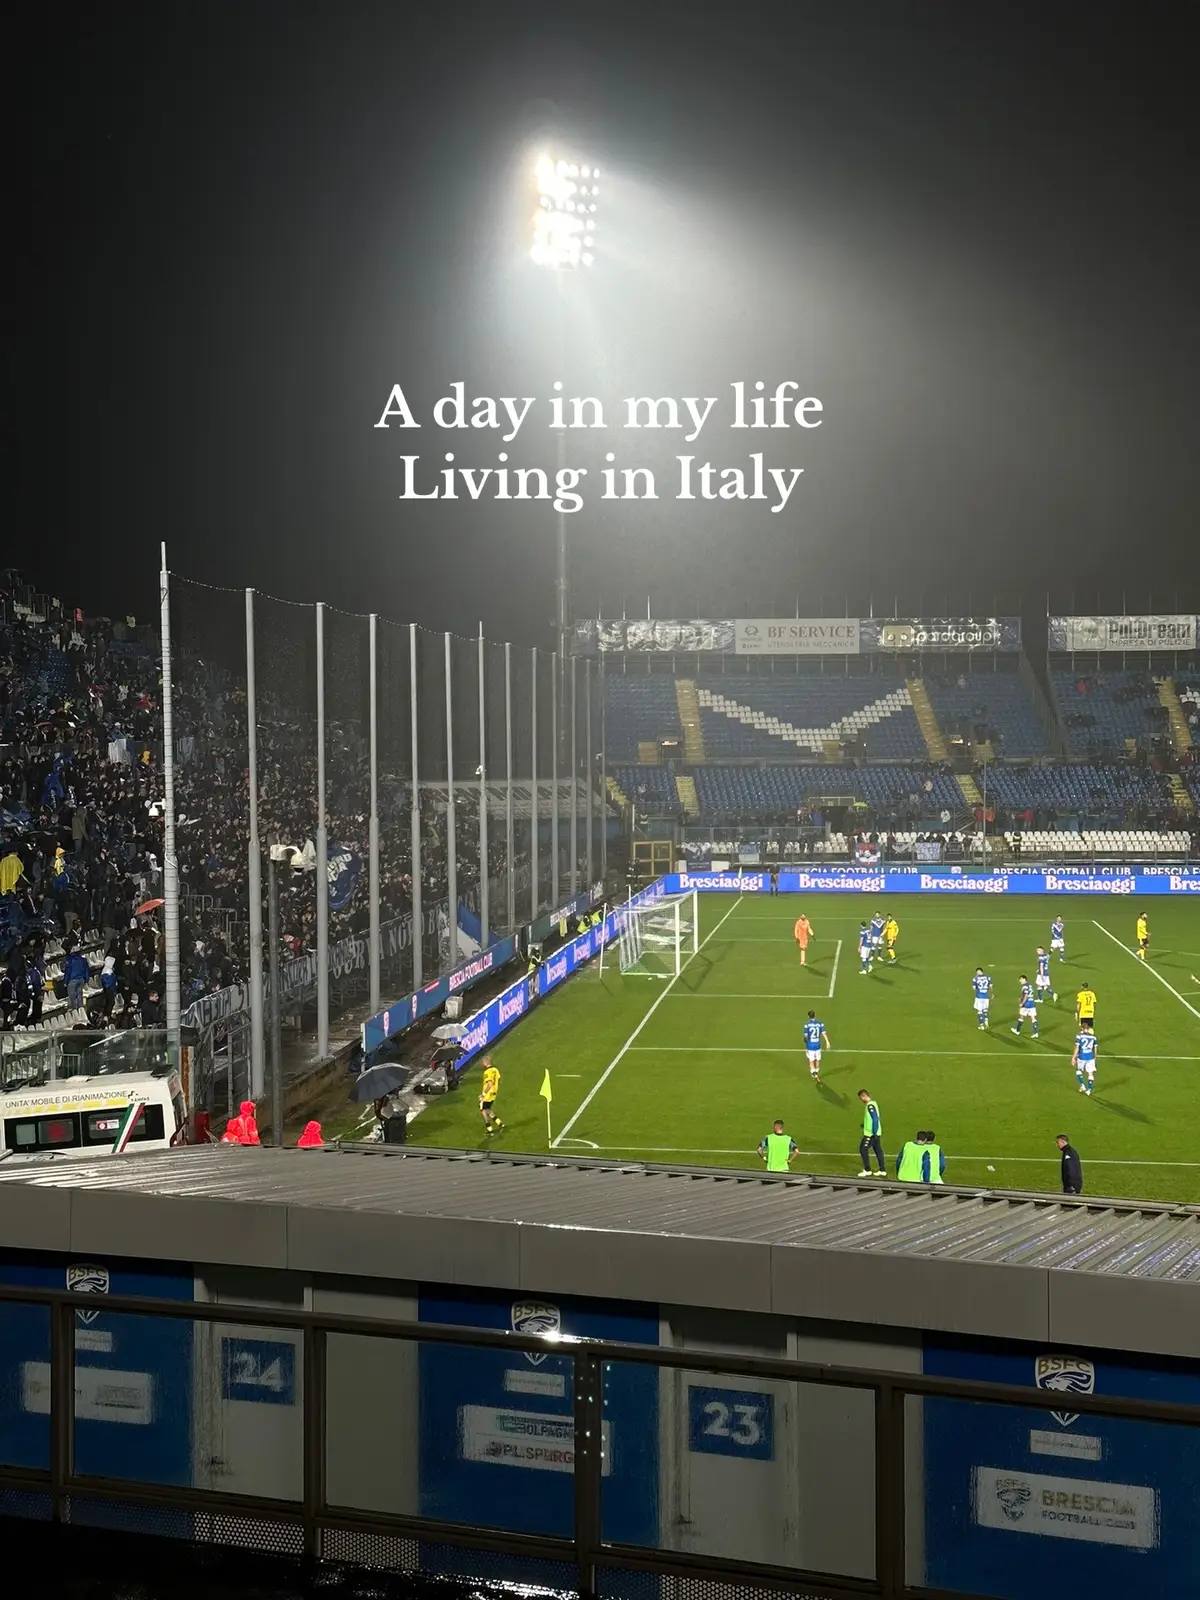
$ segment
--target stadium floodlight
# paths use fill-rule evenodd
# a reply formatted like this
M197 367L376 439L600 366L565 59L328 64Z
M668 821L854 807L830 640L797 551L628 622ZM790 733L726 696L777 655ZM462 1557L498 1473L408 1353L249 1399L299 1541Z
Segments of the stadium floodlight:
M533 235L531 258L535 264L557 270L593 265L599 170L595 167L542 155L536 163L534 173L538 204L532 219Z

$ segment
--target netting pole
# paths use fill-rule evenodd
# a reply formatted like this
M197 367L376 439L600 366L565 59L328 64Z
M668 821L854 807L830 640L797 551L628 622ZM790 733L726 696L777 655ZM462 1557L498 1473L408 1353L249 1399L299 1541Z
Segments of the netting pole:
M455 791L454 785L452 688L452 635L447 631L444 636L446 735L447 795L446 847L447 853L447 897L449 917L449 970L453 970L458 961L458 922Z
M411 799L410 816L411 868L411 936L413 955L413 991L421 988L423 977L423 925L421 841L418 756L417 625L413 622L410 626L410 707L411 741Z
M560 655L556 651L552 655L551 695L551 739L552 747L551 792L551 906L554 910L559 905L559 765L558 742L558 696Z
M245 592L246 693L249 823L248 857L249 971L251 1046L250 1097L256 1101L262 1097L265 1085L265 1033L263 963L262 873L258 810L257 720L254 609L254 590L247 588ZM272 1121L277 1143L281 1143L280 1107L272 1105Z
M539 899L539 820L537 744L537 647L532 647L531 698L531 775L530 794L531 816L531 860L530 925L537 920Z
M598 675L599 682L600 762L599 826L600 830L599 848L600 876L602 881L607 881L607 834L608 830L607 801L606 722L605 687L605 659L602 653L599 658Z
M162 668L162 703L164 802L164 852L163 857L166 1008L168 1050L173 1066L180 1067L181 1023L181 1003L179 925L179 886L176 847L171 633L170 628L170 594L165 541L160 548L160 617ZM189 1118L194 1108L194 1077L189 1070L186 1087Z
M369 1001L372 1015L381 1009L380 950L380 873L379 850L377 709L377 613L369 615L369 843Z
M698 954L700 945L698 919L698 891L693 889L692 894L692 955Z
M579 893L578 818L578 770L576 713L577 707L577 657L572 653L569 670L571 707L569 736L571 777L570 782L570 811L569 834L571 864L570 873L570 889L573 897Z
M317 1054L319 1060L325 1060L329 1053L328 897L325 744L324 604L316 602L317 769L318 811L315 884L317 925Z
M594 881L593 827L593 795L592 696L592 680L591 661L589 657L585 662L585 721L586 759L586 866L587 874L586 887L589 892Z
M677 898L674 908L674 943L675 951L674 974L676 978L680 975L682 968L682 940L683 936L682 921L682 901Z
M479 908L481 948L486 948L490 941L490 907L489 884L487 763L485 679L485 643L482 623L480 621L478 639L478 712L479 734L479 847L480 904Z
M516 929L516 905L514 840L513 775L512 683L511 660L511 644L506 642L504 646L505 676L506 801L506 867L507 889L507 927L510 934Z

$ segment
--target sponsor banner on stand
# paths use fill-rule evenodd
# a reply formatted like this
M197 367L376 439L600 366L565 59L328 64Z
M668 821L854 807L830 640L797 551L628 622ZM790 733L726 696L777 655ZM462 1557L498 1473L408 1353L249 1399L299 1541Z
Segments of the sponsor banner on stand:
M575 654L584 656L611 653L731 653L734 648L735 623L731 620L653 620L643 619L610 619L577 621L574 626L573 647Z
M987 618L865 619L860 623L862 652L906 652L939 651L952 653L982 651L998 653L1015 653L1021 649L1021 622L1019 617L985 617Z
M1151 1487L1060 1477L982 1466L974 1472L974 1519L980 1527L1123 1546L1140 1550L1155 1550L1160 1540L1158 1495Z
M1094 653L1171 651L1191 651L1197 648L1198 617L1186 614L1163 614L1159 615L1128 615L1053 617L1048 618L1048 637L1050 650Z
M798 617L797 618L736 619L734 653L765 655L857 655L860 651L860 621L856 618L803 619Z

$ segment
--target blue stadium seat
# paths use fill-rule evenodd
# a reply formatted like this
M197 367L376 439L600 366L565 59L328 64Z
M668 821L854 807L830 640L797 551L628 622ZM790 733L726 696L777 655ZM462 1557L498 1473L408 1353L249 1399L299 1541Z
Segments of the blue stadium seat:
M1164 720L1152 682L1144 672L1105 670L1101 675L1062 667L1051 670L1051 686L1063 720L1069 755L1086 759L1100 755L1107 749L1121 751L1129 739L1146 748L1154 734L1165 730ZM1085 717L1092 719L1091 726L1073 726L1070 718Z
M649 802L671 807L678 807L678 797L672 772L667 767L619 765L612 774L616 783L628 800L640 805Z
M702 813L744 813L770 815L793 812L800 804L820 795L854 796L877 808L901 802L911 794L917 797L916 814L924 815L945 809L958 814L965 802L952 776L926 768L865 766L857 767L833 767L824 764L796 765L708 766L693 771ZM927 794L923 786L927 780L933 786Z

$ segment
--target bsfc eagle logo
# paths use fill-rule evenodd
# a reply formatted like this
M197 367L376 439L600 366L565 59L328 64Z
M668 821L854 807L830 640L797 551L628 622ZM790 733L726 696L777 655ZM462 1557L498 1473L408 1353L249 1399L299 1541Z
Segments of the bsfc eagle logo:
M514 1302L511 1309L511 1327L514 1332L527 1335L544 1335L555 1337L561 1333L561 1316L559 1307L551 1303L530 1301L526 1302ZM547 1358L546 1354L526 1352L526 1358L532 1366L538 1366Z
M1095 1366L1089 1359L1072 1356L1039 1356L1035 1362L1035 1384L1038 1389L1090 1396L1095 1393ZM1064 1428L1070 1427L1078 1418L1078 1413L1052 1412L1050 1416Z
M90 1263L69 1264L66 1270L66 1287L68 1291L80 1294L105 1295L109 1292L110 1274L106 1267ZM96 1310L76 1312L78 1323L86 1326L94 1322L100 1313Z
M1028 1484L1018 1479L999 1479L996 1484L995 1492L1005 1518L1014 1524L1020 1521L1032 1496L1032 1490Z

